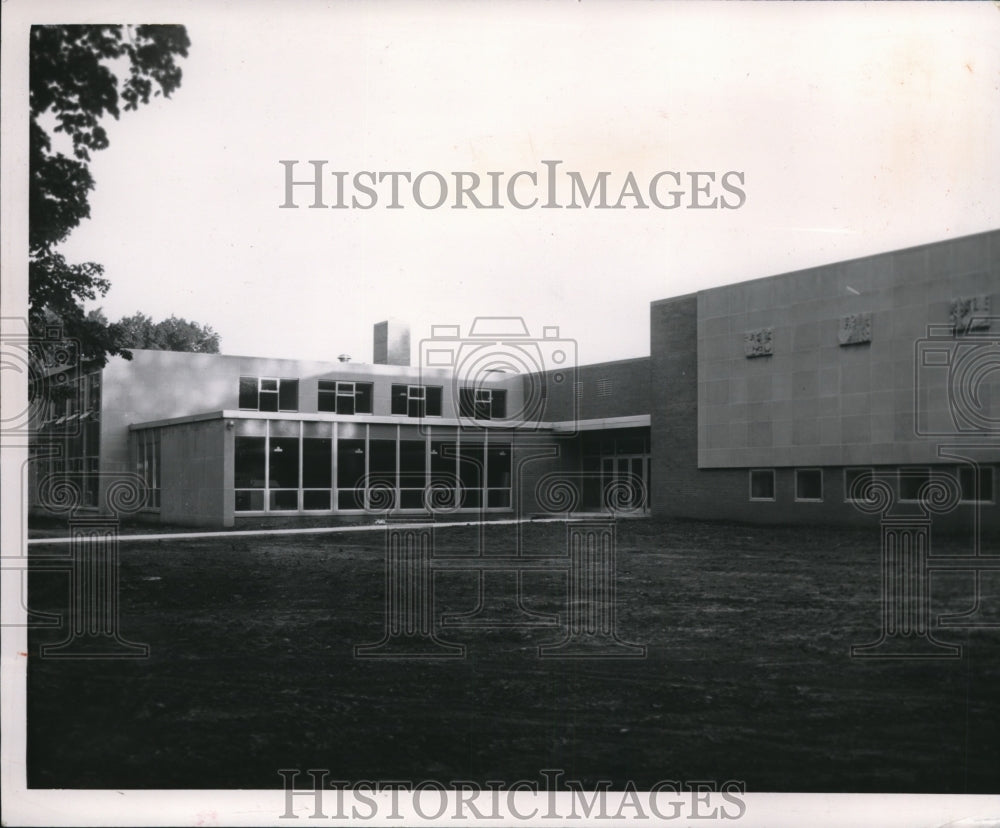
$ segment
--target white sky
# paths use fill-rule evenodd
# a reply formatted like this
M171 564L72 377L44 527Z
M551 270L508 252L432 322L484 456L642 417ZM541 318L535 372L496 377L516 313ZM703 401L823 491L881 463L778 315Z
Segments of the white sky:
M1000 49L1000 11L992 3L933 5L559 3L439 4L246 3L209 2L199 5L150 5L159 20L186 23L192 44L178 93L110 124L111 148L94 156L92 216L63 247L70 260L102 262L114 287L101 303L111 319L140 310L158 319L174 313L215 327L226 353L329 359L342 352L370 361L373 322L392 315L411 322L414 344L438 323L467 324L477 315L524 315L532 332L553 324L577 340L582 363L648 354L648 302L691 290L1000 227ZM542 171L542 159L559 159L588 178L605 169L618 186L630 169L642 180L661 170L743 170L748 201L741 210L420 210L284 210L282 160L328 159L328 170Z

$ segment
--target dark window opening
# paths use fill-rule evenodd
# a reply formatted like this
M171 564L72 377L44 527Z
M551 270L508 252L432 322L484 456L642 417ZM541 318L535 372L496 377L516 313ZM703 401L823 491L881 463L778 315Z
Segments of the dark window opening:
M317 406L319 411L330 412L343 415L366 414L372 413L372 397L373 383L368 383L341 381L329 381L321 380L318 384L318 395Z
M337 488L342 489L353 489L360 485L365 473L365 441L357 439L338 440L337 449ZM355 508L355 507L342 507L340 508Z
M303 487L319 489L330 488L332 480L332 440L324 438L304 438L303 443ZM313 507L317 508L330 508L328 507Z
M819 501L823 498L822 475L822 470L816 469L811 469L803 470L796 470L795 482L796 490L795 496L797 500L806 500Z
M774 470L751 470L750 475L750 500L774 500L775 496L775 475Z
M234 462L235 474L235 488L239 489L252 488L264 488L265 480L265 439L256 437L236 437Z
M931 477L929 469L925 468L899 469L899 496L901 500L916 501L921 498L921 489L930 481Z
M959 468L959 481L962 501L989 503L994 502L993 483L993 471L991 467L970 467L964 466Z
M481 420L502 419L506 417L506 391L499 389L484 389L462 388L459 396L460 415L465 418Z
M297 489L299 485L299 438L271 438L269 458L270 466L269 470L270 488L279 489Z
M239 385L239 408L269 412L298 410L298 379L285 379L241 377Z
M416 418L421 418L425 416L440 416L442 408L442 386L428 386L393 384L391 398L391 413Z

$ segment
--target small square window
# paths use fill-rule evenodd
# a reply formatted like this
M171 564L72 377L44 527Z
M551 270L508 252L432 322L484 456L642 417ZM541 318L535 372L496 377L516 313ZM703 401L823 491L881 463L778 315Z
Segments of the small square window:
M993 474L993 467L967 466L960 466L958 472L958 476L961 493L961 502L994 503Z
M756 469L750 471L750 500L775 500L775 473L773 469Z
M925 467L901 468L898 472L899 488L899 497L901 501L920 501L920 491L931 479L930 469Z
M800 501L823 501L823 480L822 469L797 469L795 475L795 500Z
M845 502L853 502L859 500L864 499L865 491L869 482L873 479L874 474L872 468L848 468L844 470L844 498Z

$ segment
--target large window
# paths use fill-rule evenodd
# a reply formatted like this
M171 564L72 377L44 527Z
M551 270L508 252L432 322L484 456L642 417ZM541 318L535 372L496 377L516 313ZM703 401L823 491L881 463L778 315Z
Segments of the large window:
M392 391L391 413L395 415L402 415L418 418L426 416L440 416L442 408L442 386L430 386L393 384Z
M236 436L235 443L234 468L235 472L235 511L255 511L264 509L264 491L266 483L266 441L264 437L244 437Z
M506 417L506 391L499 389L484 389L462 388L460 392L460 417L481 420L502 419Z
M337 442L337 468L338 508L342 510L364 509L364 479L366 468L366 439L344 439Z
M135 432L135 467L144 484L146 496L144 508L151 509L160 509L160 470L161 444L160 429L146 429Z
M319 380L318 385L318 411L331 412L344 415L372 414L372 383L358 382Z
M253 377L241 377L239 389L239 408L243 409L273 412L282 411L298 411L298 379L263 378Z
M451 439L422 435L415 425L304 422L281 420L242 419L235 424L233 485L236 512L344 512L440 509L511 509L512 451L509 434L502 443L485 434L477 441L465 440L454 428L442 429Z
M307 430L303 440L302 461L303 510L331 510L332 471L332 448L333 442L330 438L309 436L308 424L306 424Z
M269 464L268 478L269 482L269 509L273 511L298 510L299 470L299 439L295 437L271 437L269 442L268 460Z

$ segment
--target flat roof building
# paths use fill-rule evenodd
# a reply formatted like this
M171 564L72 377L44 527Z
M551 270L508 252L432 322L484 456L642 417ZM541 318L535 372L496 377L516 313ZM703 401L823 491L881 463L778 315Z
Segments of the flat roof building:
M768 522L859 523L871 519L864 502L875 479L903 509L946 494L956 502L938 517L957 526L1000 527L996 498L1000 442L1000 320L990 312L1000 306L1000 230L716 288L651 303L649 357L577 366L574 343L550 327L533 336L519 319L478 317L470 329L438 325L420 345L419 365L411 366L409 331L393 319L375 326L375 365L136 350L131 362L114 357L102 371L77 379L77 393L50 408L34 453L35 507L44 508L52 480L73 479L83 508L105 509L116 478L142 482L143 516L166 523L225 527L275 518L469 512L494 515L610 511L627 514Z

